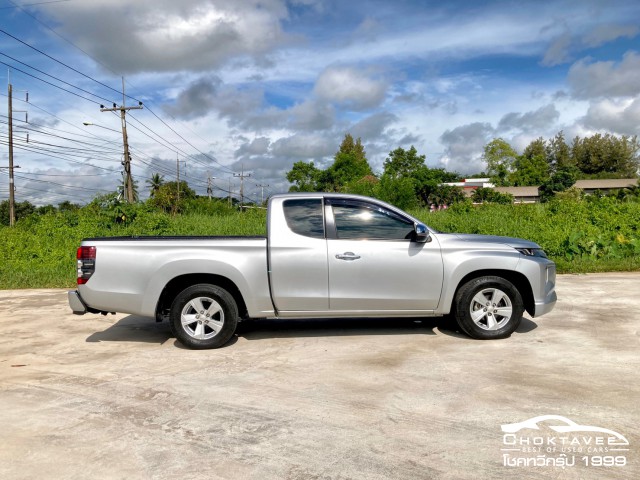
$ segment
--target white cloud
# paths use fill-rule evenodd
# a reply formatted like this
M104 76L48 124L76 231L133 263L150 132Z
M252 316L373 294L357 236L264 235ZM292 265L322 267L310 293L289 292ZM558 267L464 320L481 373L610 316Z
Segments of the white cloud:
M62 31L109 68L117 72L130 73L150 71L157 72L187 70L202 71L215 67L234 57L245 55L258 59L286 42L287 38L282 29L281 22L288 14L284 0L218 0L214 2L203 0L137 0L133 2L126 0L94 0L42 7L61 24Z
M440 160L448 170L463 173L475 173L483 170L487 167L482 159L483 149L486 144L490 141L495 132L494 128L488 123L475 122L475 123L460 126L450 130L446 130L440 138L440 142L446 147L445 155Z
M356 111L369 109L378 106L383 100L386 94L387 86L385 82L373 79L368 76L361 71L351 67L342 67L334 66L326 69L319 77L316 83L314 91L317 96L321 98Z
M617 39L622 37L631 38L635 37L640 32L640 28L636 25L628 25L608 24L598 25L585 35L583 40L586 45L590 47L596 47Z
M549 129L558 119L560 115L554 104L550 104L533 111L527 112L522 114L513 112L507 114L502 117L498 124L499 130L507 131L515 129L525 132L536 132L541 133Z
M592 103L581 123L587 128L599 131L611 132L622 135L636 135L640 134L640 97L633 100L626 99L624 100L609 100L607 99Z
M288 137L277 140L272 144L272 153L277 156L300 159L319 159L333 154L338 149L334 140L323 135L315 134L295 134Z
M568 62L570 59L570 48L572 41L572 37L570 33L566 32L553 40L545 53L541 63L545 66L556 66Z
M570 86L572 95L576 98L583 99L606 97L617 97L634 96L640 93L640 57L638 53L632 51L625 54L621 62L606 61L596 62L589 59L584 59L577 62L570 68L567 80Z

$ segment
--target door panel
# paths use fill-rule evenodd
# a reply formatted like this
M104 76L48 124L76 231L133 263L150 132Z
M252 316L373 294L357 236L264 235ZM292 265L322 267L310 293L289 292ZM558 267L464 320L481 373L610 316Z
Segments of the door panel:
M287 199L270 207L278 211L282 211L283 215L272 218L270 226L269 263L272 299L277 310L281 312L292 311L327 311L329 307L328 292L328 278L327 249L324 230L324 218L322 198Z
M435 240L428 243L417 243L405 240L394 241L376 240L336 240L328 240L329 285L330 307L331 311L372 311L432 310L437 307L442 289L443 267L439 245Z

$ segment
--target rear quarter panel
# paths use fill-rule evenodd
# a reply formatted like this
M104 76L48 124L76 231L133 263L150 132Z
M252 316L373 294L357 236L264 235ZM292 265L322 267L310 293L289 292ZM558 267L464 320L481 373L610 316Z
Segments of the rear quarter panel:
M86 285L78 285L78 290L87 304L96 309L149 316L153 317L161 292L169 281L179 276L198 273L224 276L236 284L245 300L249 315L258 317L273 313L268 284L266 251L267 239L255 238L216 239L212 238L195 239L156 240L135 239L129 240L106 240L84 241L83 245L97 246L96 271Z

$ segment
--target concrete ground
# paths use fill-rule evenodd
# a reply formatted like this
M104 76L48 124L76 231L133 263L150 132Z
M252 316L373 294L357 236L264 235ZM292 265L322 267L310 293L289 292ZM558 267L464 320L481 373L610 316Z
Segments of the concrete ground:
M0 291L0 479L336 479L571 478L640 478L640 273L617 273L558 277L559 300L554 312L535 320L525 319L517 332L506 340L475 341L448 328L439 320L259 321L243 324L231 343L220 350L194 351L184 349L171 336L168 325L132 316L72 316L63 290ZM584 433L565 449L549 426L504 437L500 425L554 414L584 425L614 430L629 442L623 450L586 451L614 434ZM547 466L508 466L508 461L536 457ZM576 465L559 468L558 458ZM543 452L531 450L542 441Z

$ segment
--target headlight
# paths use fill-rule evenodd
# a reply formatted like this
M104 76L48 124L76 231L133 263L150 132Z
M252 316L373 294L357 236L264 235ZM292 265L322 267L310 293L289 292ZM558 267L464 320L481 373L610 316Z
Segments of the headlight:
M526 256L537 257L547 258L547 256L545 252L540 248L517 248L516 250L520 252L522 254Z

